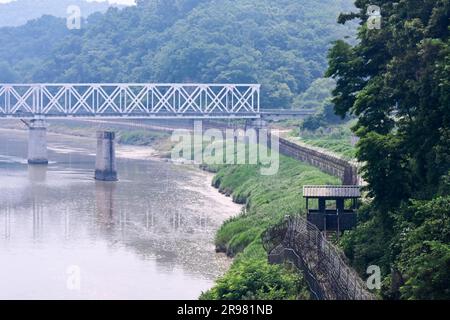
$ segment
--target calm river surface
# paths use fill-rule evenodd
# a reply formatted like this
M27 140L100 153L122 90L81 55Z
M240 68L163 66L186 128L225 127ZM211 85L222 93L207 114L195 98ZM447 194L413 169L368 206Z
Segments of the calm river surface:
M239 212L240 207L218 193L210 185L210 176L197 170L150 159L149 148L118 146L118 169L120 181L116 183L94 182L95 140L91 139L49 134L49 167L26 165L27 145L27 132L0 129L0 299L196 299L202 291L209 289L217 277L227 269L228 259L214 253L213 237L222 221Z

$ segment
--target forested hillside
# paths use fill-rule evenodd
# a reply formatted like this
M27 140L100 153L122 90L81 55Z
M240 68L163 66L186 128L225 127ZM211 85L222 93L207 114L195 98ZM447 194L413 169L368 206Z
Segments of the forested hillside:
M136 6L120 10L112 8L104 14L92 14L81 30L68 31L65 27L65 20L45 17L21 27L0 29L0 82L222 82L259 83L263 84L262 101L264 107L291 107L294 101L302 101L302 93L317 79L323 76L327 64L326 54L331 42L353 33L354 25L341 26L336 23L338 13L352 9L352 0L238 0L139 0Z

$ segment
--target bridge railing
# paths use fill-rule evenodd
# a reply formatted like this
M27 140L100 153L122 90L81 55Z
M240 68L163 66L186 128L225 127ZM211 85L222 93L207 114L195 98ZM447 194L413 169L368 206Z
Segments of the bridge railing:
M343 253L330 243L324 236L317 227L308 222L305 217L297 217L288 217L280 224L266 231L262 237L265 248L269 254L269 260L274 260L271 262L281 262L285 259L292 261L303 273L312 293L316 299L343 300L372 300L376 298L367 290L365 284L356 272L348 266L343 257Z
M142 84L124 83L116 84L98 83L96 84L0 84L0 118L5 117L31 118L42 117L58 118L73 117L108 117L119 118L123 117L134 118L172 118L176 117L195 118L228 118L232 117L247 118L258 118L260 111L260 85L256 84Z

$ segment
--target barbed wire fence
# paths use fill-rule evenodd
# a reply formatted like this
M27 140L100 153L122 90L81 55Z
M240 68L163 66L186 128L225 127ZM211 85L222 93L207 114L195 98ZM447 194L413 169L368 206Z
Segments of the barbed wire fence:
M327 240L317 227L307 221L305 217L297 216L295 217L286 217L282 223L266 231L262 236L263 243L266 250L269 254L269 262L279 264L287 260L292 262L302 272L312 294L315 299L320 300L372 300L376 299L374 295L367 290L364 282L354 270L348 266L344 259L343 253Z

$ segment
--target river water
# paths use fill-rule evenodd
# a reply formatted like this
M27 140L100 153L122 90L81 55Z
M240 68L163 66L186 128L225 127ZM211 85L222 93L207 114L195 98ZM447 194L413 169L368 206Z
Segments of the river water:
M195 299L204 291L212 287L214 280L225 271L229 263L228 259L214 252L213 235L224 220L238 213L240 208L210 186L211 176L195 169L152 159L150 148L117 146L119 183L96 182L93 178L95 158L95 140L62 135L48 134L49 166L28 166L26 162L27 148L27 132L0 129L0 299Z

